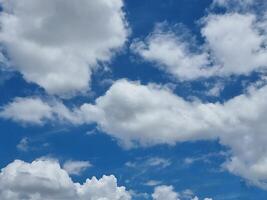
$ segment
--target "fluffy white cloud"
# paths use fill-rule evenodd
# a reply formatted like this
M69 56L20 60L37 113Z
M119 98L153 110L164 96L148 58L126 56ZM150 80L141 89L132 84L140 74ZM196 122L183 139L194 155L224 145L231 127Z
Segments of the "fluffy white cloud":
M153 200L163 200L161 199L170 200L179 200L178 195L179 197L178 193L174 192L173 190L174 190L173 186L167 186L164 185L156 187L153 194L152 193Z
M70 161L66 161L63 166L63 169L67 171L69 173L67 174L74 175L80 175L82 172L90 167L92 167L92 164L88 161L78 161L68 160Z
M169 73L181 79L194 79L200 76L210 76L213 70L209 70L207 73L206 67L209 63L209 55L206 53L194 53L189 50L189 44L185 43L183 38L177 37L175 33L171 31L166 32L163 30L164 24L159 24L153 33L147 37L145 42L138 40L131 45L131 49L145 59L156 64L156 66L163 70L165 70Z
M184 141L203 138L212 138L217 135L206 130L210 125L209 118L213 118L213 109L217 106L210 104L205 105L195 102L188 102L181 98L175 95L169 90L163 87L151 84L147 86L141 85L136 82L129 82L126 80L120 80L115 83L106 93L104 96L98 98L95 105L89 104L84 104L80 109L81 115L83 115L84 120L90 122L95 121L101 129L122 141L124 145L133 145L137 142L143 145L148 145L164 143L174 144L178 141ZM206 114L206 117L201 117Z
M226 14L224 15L212 15L208 16L205 20L205 25L202 31L203 36L206 38L207 44L212 53L215 57L215 59L221 66L217 73L221 75L242 74L247 74L262 67L266 68L267 64L267 53L266 49L261 46L265 44L267 35L262 35L258 26L255 16L250 14Z
M24 123L37 124L42 125L45 121L50 120L54 120L56 119L60 121L70 121L73 123L80 123L79 117L75 113L71 111L60 102L55 100L50 102L46 102L36 97L28 97L26 98L16 98L10 103L4 107L1 108L0 113L0 117L7 119L11 119L18 122Z
M1 0L0 2L3 8L0 18L1 29L0 34L0 41L4 46L10 58L12 67L22 73L24 77L27 81L36 83L46 89L51 94L68 95L73 94L79 91L85 91L89 89L90 76L99 61L109 61L115 49L122 47L127 37L128 33L127 26L122 8L123 4L123 0L100 0L96 1L80 0L45 0Z
M16 160L1 170L0 177L0 196L1 200L44 200L42 199L51 200L103 200L130 200L131 197L124 187L118 187L116 178L113 176L104 176L99 180L94 177L91 179L87 179L84 184L76 183L73 182L66 171L62 169L56 161L48 160L38 160L28 163L18 160Z
M265 47L266 43L267 35L262 24L264 24L264 20L262 21L257 20L255 15L251 14L245 14L229 13L231 14L217 15L210 15L202 20L203 24L201 32L204 39L205 37L205 43L201 49L197 51L192 51L191 45L173 31L164 31L161 29L155 31L147 37L146 41L138 41L132 44L132 49L140 55L144 59L154 63L162 69L182 80L186 79L188 80L202 77L219 76L228 76L234 74L238 75L250 73L257 70L266 69L267 65L267 52Z
M4 118L9 118L15 121L18 121L28 123L32 123L41 124L44 119L51 119L53 116L52 112L53 112L51 107L46 103L37 98L15 98L13 102L9 104L1 111L0 116Z

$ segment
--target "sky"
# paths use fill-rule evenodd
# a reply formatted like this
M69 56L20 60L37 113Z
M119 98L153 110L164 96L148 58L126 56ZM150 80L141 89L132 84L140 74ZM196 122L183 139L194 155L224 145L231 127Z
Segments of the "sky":
M267 196L267 51L267 3L263 0L145 0L140 1L126 0L0 0L0 158L0 200L256 200L265 200Z

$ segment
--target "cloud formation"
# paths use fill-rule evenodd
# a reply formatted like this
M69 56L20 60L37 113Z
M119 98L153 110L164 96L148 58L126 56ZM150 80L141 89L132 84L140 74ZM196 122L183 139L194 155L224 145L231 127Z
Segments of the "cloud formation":
M1 0L0 2L3 8L0 18L1 29L0 34L0 42L4 46L10 60L11 65L15 70L19 71L28 82L33 82L44 88L49 94L68 95L72 95L78 92L86 92L89 88L90 77L99 62L106 62L110 60L115 50L122 47L127 38L128 32L127 23L122 9L123 5L123 0L112 0L108 1L104 0L95 1L79 0L75 1L69 0L8 0Z
M126 146L133 146L137 144L145 145L166 144L173 144L184 141L210 139L218 139L225 146L230 147L232 155L224 166L233 173L241 176L259 186L267 189L266 181L267 177L266 157L267 153L266 142L267 142L266 129L267 104L265 100L267 97L267 85L260 88L251 87L246 93L235 97L223 103L204 103L198 100L192 101L188 101L180 97L175 95L169 90L161 86L155 85L141 85L136 82L130 82L125 80L121 80L114 83L104 96L98 98L95 105L89 104L84 104L80 109L85 121L91 122L95 121L103 131L118 139ZM95 119L91 118L95 115Z
M124 79L116 81L103 96L98 97L94 103L85 103L80 107L68 108L61 101L53 99L48 101L37 97L16 98L0 109L0 117L18 122L41 125L49 121L54 121L76 125L97 123L99 129L117 139L124 147L131 148L139 145L146 146L165 144L173 145L179 142L199 140L210 140L219 139L220 143L230 148L231 155L223 165L227 170L246 179L257 186L267 189L267 149L266 144L267 86L252 87L245 93L223 103L205 103L198 100L189 101L175 94L164 86L153 84L144 85ZM124 3L120 0L79 1L63 0L54 1L28 0L1 0L4 10L0 18L1 29L0 40L11 59L7 64L20 72L27 81L39 84L50 94L67 95L88 90L92 70L96 68L99 62L106 62L110 60L114 50L123 46L128 34L126 21L122 9ZM203 77L239 75L247 75L254 71L266 70L267 62L266 40L267 41L266 18L259 19L255 14L230 12L225 14L210 14L202 20L201 34L205 42L199 49L195 49L173 30L165 30L160 24L144 41L138 40L130 47L144 59L179 79L192 80ZM42 199L88 199L88 194L94 200L105 195L113 195L111 199L131 199L125 189L117 187L115 177L104 177L99 180L94 178L83 184L73 183L67 174L78 174L89 163L67 163L62 170L56 162L38 160L31 163L16 161L2 170L0 177L0 196L2 200L25 199L37 200ZM179 198L172 187L167 187L156 188L153 198L158 200L167 190L170 200ZM112 189L108 188L101 192L95 191L95 186L103 182L112 185ZM217 96L221 89L218 85L209 94ZM163 165L164 161L154 160L154 165ZM27 141L23 141L18 148L23 149ZM227 1L220 0L220 4L228 5ZM40 181L40 187L36 186L36 182ZM28 182L19 182L26 178ZM53 172L51 176L50 167Z
M45 200L97 200L103 199L110 200L130 200L131 198L130 194L125 189L125 187L117 187L117 180L113 175L109 176L104 176L98 180L94 177L91 179L87 179L85 183L83 184L73 182L66 171L60 167L60 166L56 161L48 160L36 160L31 163L27 163L19 160L16 160L1 170L0 177L0 196L1 200Z
M72 111L66 108L61 110L53 108L47 109L57 113L58 118L64 121L75 124L86 124L96 123L101 130L115 138L123 145L128 148L138 145L148 146L160 144L166 144L173 145L178 142L207 139L212 140L218 138L222 145L230 147L231 157L225 162L224 167L233 173L243 177L254 184L267 189L266 181L267 179L267 166L266 162L267 148L265 144L267 143L266 131L267 127L266 121L267 111L267 86L262 86L259 88L253 86L244 94L235 97L224 103L204 103L199 100L189 101L182 98L174 94L168 89L162 86L153 84L143 85L137 82L132 82L125 80L119 80L113 84L106 94L96 99L95 104L83 104L80 108L76 108ZM18 119L17 115L24 116L22 112L13 112L12 115L5 116L12 119ZM4 107L1 113L2 117L9 109L12 103ZM33 119L38 124L39 120ZM15 106L11 106L13 111ZM50 113L48 116L55 115ZM31 112L36 113L33 109ZM23 103L19 107L23 107Z
M97 99L95 105L88 104L84 104L80 109L85 121L95 121L103 131L119 139L125 145L133 145L137 142L142 145L164 144L162 143L173 144L177 142L202 139L212 139L219 138L221 143L231 148L232 157L225 163L225 167L230 171L247 179L253 183L261 187L266 188L265 180L267 180L266 162L267 149L266 147L267 137L265 137L267 108L266 101L267 87L265 86L259 89L252 88L248 93L236 97L224 103L203 103L199 101L190 102L173 94L168 89L153 85L146 86L124 80L115 83L108 91L105 95ZM96 119L91 119L93 115Z
M156 28L144 41L138 40L132 44L132 49L145 60L151 62L161 69L181 80L191 80L199 78L204 78L216 76L226 77L232 75L247 75L254 71L259 71L267 68L267 51L265 47L267 38L266 29L262 24L266 24L265 19L260 20L253 14L225 13L227 14L210 14L206 17L202 19L202 24L201 35L205 41L201 48L191 48L197 45L192 45L192 41L189 42L182 37L173 30L165 26L159 25Z
M175 192L173 186L161 185L156 187L155 186L152 196L153 200L189 200L198 200L200 199L196 196L194 196L193 192L190 190L183 191L182 193ZM204 200L213 200L210 198L204 198Z

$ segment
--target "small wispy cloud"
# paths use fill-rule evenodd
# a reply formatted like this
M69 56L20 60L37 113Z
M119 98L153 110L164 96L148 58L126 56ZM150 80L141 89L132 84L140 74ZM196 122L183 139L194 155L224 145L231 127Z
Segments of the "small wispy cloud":
M193 157L186 157L184 160L184 164L189 165L194 164L196 162L202 162L209 163L211 162L211 158L216 157L226 157L228 154L225 152L217 152L215 153L211 153L199 156Z
M158 157L153 157L147 160L147 165L154 167L160 167L164 168L169 166L171 165L171 161L169 159Z
M162 182L161 181L153 180L148 180L148 181L144 183L144 185L149 186L156 186L162 184Z
M18 144L16 145L18 146L16 146L19 151L21 151L25 152L29 150L29 139L27 137L23 137L25 138L22 138Z
M77 161L70 160L66 161L63 165L63 169L67 171L69 175L79 175L85 171L87 169L93 166L89 161Z

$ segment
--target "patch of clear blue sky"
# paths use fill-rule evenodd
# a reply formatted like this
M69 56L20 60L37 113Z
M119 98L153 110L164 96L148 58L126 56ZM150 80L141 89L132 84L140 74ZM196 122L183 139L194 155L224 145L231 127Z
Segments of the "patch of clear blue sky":
M217 200L237 199L244 200L258 199L265 200L267 193L253 186L249 186L240 178L219 169L227 157L219 154L223 151L227 151L226 147L222 147L218 141L205 141L181 143L171 147L163 145L147 148L140 148L129 150L124 150L109 136L96 130L94 125L87 125L76 127L55 123L43 126L22 126L6 120L0 120L0 130L1 134L0 147L0 168L16 159L31 161L42 156L48 156L56 158L63 162L70 159L75 160L89 160L94 165L79 176L72 177L76 181L84 181L86 177L96 176L100 177L104 174L115 174L119 181L119 184L124 185L128 188L140 192L152 192L153 188L143 184L150 180L156 180L168 185L173 185L177 191L192 189L200 198L210 196ZM138 80L145 84L151 82L163 84L172 83L176 86L174 90L177 94L185 98L193 95L205 101L224 101L243 92L242 81L253 82L258 79L258 74L253 74L247 77L233 77L227 80L221 80L226 82L226 86L220 97L208 97L203 94L206 82L214 83L219 79L200 80L189 82L178 82L156 68L152 67L150 63L142 62L127 48L110 63L111 72L95 73L92 79L92 95L65 100L66 105L75 105L88 101L93 102L95 98L105 93L109 86L102 81L108 79L116 80L122 78L127 78L131 80ZM196 21L205 15L212 0L145 0L139 1L125 0L125 9L132 32L129 43L135 38L144 38L153 30L155 23L165 21L171 24L181 23L195 36L200 44L203 42L199 32L200 28ZM32 96L36 95L46 96L45 92L37 86L33 84L26 83L19 74L14 72L10 78L1 81L0 88L1 94L0 105L4 105L15 97ZM170 161L170 165L163 168L147 166L141 163L152 157L160 157ZM15 147L23 137L28 138L30 149L24 152L20 151ZM126 167L125 163L130 161L137 163L137 168ZM187 164L183 161L187 158L196 158L195 162ZM95 134L87 135L86 132L94 130Z

